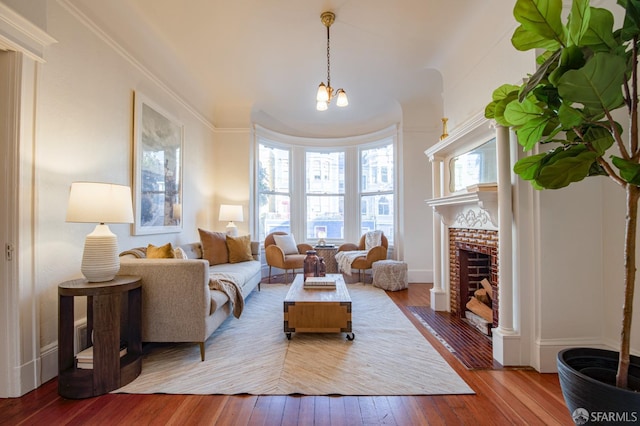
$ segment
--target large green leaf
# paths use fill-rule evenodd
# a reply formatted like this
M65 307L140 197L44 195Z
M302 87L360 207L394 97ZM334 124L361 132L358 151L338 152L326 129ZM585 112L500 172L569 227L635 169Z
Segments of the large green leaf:
M584 146L578 145L562 152L558 155L552 152L547 155L552 158L546 162L544 158L535 180L537 184L546 189L557 189L565 187L572 183L580 181L589 175L592 164L596 161L597 155L595 152L587 150Z
M582 37L581 42L581 46L589 46L596 51L616 48L617 44L613 34L613 30L614 18L612 13L608 10L600 8L591 8L591 17L589 23L589 27Z
M529 97L520 102L510 102L506 107L504 113L505 119L514 126L519 126L524 124L533 119L538 118L544 114L544 110L537 105Z
M485 107L484 117L488 119L494 119L495 117L495 110L497 102L498 101L494 101L490 103Z
M503 84L493 91L492 96L492 100L497 101L502 100L506 98L511 94L518 91L520 87L515 85L509 84Z
M517 135L519 144L523 147L524 151L529 151L540 141L543 135L549 121L547 117L539 117L531 119L517 129Z
M527 29L524 26L520 25L514 32L511 39L512 44L517 50L524 51L535 49L539 49L554 50L558 49L561 45L556 39L549 39L544 37L538 33Z
M517 102L517 92L513 91L507 97L501 100L496 102L494 113L494 118L498 124L506 127L510 127L513 125L505 118L504 114L507 106L512 102Z
M589 0L573 0L570 14L568 19L569 39L570 43L577 46L581 46L581 39L589 28L589 24L591 12L589 5Z
M582 49L577 46L570 46L561 50L561 53L558 67L551 72L548 78L552 84L556 84L562 75L569 70L574 69L578 69L584 66L586 62L585 60L585 56Z
M613 145L614 139L610 131L604 128L600 127L591 127L585 134L584 141L590 144L599 157L600 156L604 155L607 150Z
M541 102L547 105L548 108L554 110L558 109L562 103L562 100L559 95L556 87L550 84L545 85L536 87L533 93L536 98Z
M623 104L622 84L625 78L626 64L625 59L619 56L606 53L596 53L581 69L568 71L558 80L558 90L561 97L566 101L579 103L593 111L614 110Z
M614 156L612 156L612 161L615 166L620 170L620 176L627 182L633 185L640 186L640 164Z
M563 127L563 128L568 129L579 126L584 120L582 113L578 110L568 105L563 103L560 107L558 112L558 116Z
M527 30L537 34L541 37L550 40L554 40L565 46L565 35L564 28L561 21L562 0L517 0L514 10L514 16L519 23Z
M492 96L493 101L486 106L485 111L485 118L494 119L501 125L510 126L510 124L504 121L503 115L506 104L515 98L519 89L519 86L508 84L504 84L493 91Z
M529 156L518 160L514 166L514 172L519 175L522 179L527 180L533 180L536 178L539 167L540 169L541 161L546 157L547 153L542 153L535 155Z

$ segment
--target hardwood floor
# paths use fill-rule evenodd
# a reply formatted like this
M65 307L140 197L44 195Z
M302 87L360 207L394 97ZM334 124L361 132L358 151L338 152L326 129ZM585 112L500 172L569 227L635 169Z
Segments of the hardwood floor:
M475 395L409 396L370 397L366 396L291 396L163 395L138 395L110 394L84 400L67 400L57 395L57 381L53 379L37 389L20 398L0 399L0 425L206 425L457 425L574 425L564 403L556 374L540 374L530 369L468 370L409 313L406 306L428 306L430 285L411 283L408 290L388 293L391 297L422 333L476 393Z

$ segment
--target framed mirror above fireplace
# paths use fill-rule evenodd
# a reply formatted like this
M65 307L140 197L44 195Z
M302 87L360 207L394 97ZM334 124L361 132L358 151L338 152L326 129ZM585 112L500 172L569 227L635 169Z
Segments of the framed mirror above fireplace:
M447 161L449 174L449 192L454 193L461 191L479 184L497 183L497 164L496 141L495 136L489 140L483 142L478 146L471 148L462 154L453 156Z

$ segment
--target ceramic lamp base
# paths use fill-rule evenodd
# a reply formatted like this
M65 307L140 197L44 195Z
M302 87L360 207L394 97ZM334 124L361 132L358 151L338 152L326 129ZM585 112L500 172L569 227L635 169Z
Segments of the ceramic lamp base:
M229 222L229 223L226 228L226 234L233 237L237 237L238 235L238 229L236 225L232 222Z
M117 236L111 232L107 225L99 224L91 234L87 235L85 242L82 262L81 271L88 281L93 282L103 282L112 280L118 272L120 267L117 244Z

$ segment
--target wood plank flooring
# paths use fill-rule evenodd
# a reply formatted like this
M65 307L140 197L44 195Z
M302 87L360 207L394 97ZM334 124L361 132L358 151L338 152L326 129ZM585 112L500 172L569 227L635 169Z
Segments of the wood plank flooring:
M430 307L420 306L409 306L408 310L422 322L439 340L449 346L449 350L469 369L487 369L500 368L501 366L493 360L493 356L492 343L490 338L482 334L470 325L464 320L448 312L439 312L433 311Z
M317 396L139 395L111 394L84 400L68 400L57 396L57 380L52 380L21 398L0 399L0 425L270 425L505 425L574 425L564 403L556 374L541 374L527 368L468 370L435 338L431 335L409 311L407 306L429 306L429 284L410 284L408 290L388 293L413 323L476 393L475 395L409 396L370 397L366 396Z

